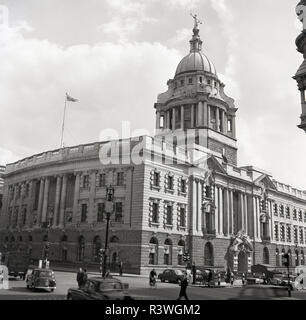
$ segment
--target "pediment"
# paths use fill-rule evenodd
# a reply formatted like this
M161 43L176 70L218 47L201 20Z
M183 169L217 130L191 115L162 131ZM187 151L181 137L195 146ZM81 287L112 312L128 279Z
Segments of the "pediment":
M261 186L265 189L268 189L277 190L277 189L275 185L269 176L265 174L263 174L254 181L255 184L259 186Z
M215 156L211 155L209 155L196 160L197 161L194 161L193 165L201 169L209 170L209 171L217 173L227 174L226 170L224 168L220 162L219 162Z

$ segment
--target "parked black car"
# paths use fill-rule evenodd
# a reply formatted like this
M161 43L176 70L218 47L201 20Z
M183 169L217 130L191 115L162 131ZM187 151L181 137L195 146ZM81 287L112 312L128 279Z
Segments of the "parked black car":
M171 269L167 269L158 275L158 279L162 282L168 281L169 282L174 283L178 283L180 284L184 276L183 271L181 270Z
M84 286L80 288L68 288L67 299L70 300L130 300L134 299L128 294L128 284L122 283L119 279L113 278L99 278L95 277L87 280Z

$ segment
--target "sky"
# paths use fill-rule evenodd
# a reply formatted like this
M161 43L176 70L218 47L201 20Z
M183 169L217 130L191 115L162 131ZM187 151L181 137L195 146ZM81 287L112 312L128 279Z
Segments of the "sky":
M273 173L273 178L306 191L306 134L296 126L300 123L301 106L297 84L292 78L302 62L302 55L296 51L295 40L303 27L295 15L296 0L258 0L254 1L236 0L29 0L0 0L0 69L0 164L6 164L31 155L60 147L62 119L66 91L80 102L68 104L66 118L65 144L69 146L99 141L103 129L112 128L121 132L122 121L131 121L131 135L142 133L154 134L155 119L154 104L159 93L166 91L168 79L173 79L178 62L189 52L189 41L192 35L193 21L189 13L196 13L203 22L200 32L204 52L215 64L219 77L226 84L225 92L236 100L237 113L238 166L252 165Z

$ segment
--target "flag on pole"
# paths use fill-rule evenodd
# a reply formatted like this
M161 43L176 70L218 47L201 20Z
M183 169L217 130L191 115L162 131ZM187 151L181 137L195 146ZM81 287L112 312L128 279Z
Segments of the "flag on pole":
M76 102L80 101L79 100L72 97L67 94L69 93L66 93L66 101Z

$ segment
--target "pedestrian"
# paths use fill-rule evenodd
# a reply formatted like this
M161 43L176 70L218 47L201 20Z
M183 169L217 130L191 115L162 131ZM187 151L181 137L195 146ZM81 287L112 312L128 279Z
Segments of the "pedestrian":
M76 278L79 288L81 288L82 284L83 286L84 272L82 268L79 268L79 271L77 273L77 280Z
M122 276L123 272L123 264L121 260L119 263L119 275Z
M230 282L232 286L234 283L234 275L232 271L231 273Z
M154 268L153 268L150 273L149 276L149 284L151 288L156 286L156 282L157 274Z
M196 282L196 269L195 262L193 262L192 267L193 282L194 285Z
M187 275L186 270L183 277L183 278L180 285L181 287L178 299L176 300L181 300L182 296L183 298L184 296L185 300L189 300L186 292L188 285Z
M83 278L82 285L84 286L88 278L87 271L88 270L84 269Z
M210 287L210 283L212 280L212 275L213 275L211 270L209 270L208 277L208 287Z
M221 275L222 274L218 273L218 286L222 285L221 284Z

